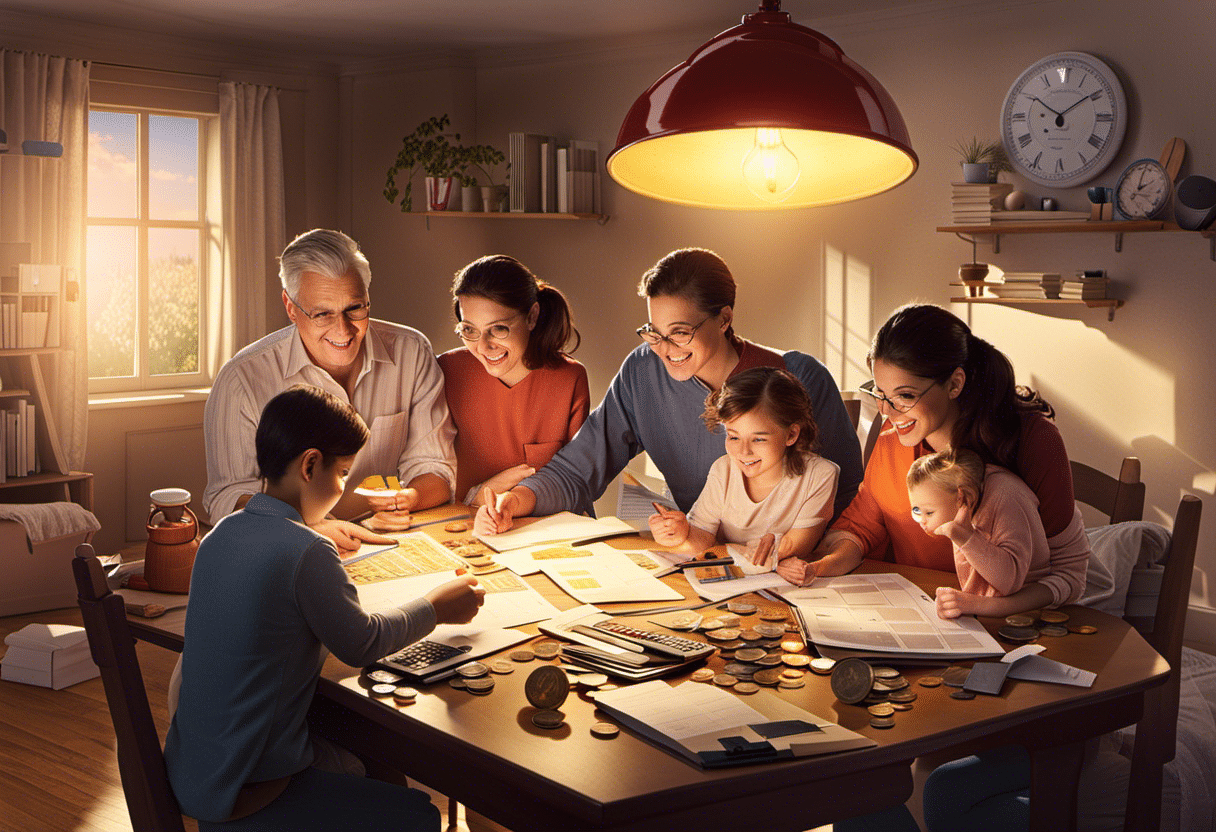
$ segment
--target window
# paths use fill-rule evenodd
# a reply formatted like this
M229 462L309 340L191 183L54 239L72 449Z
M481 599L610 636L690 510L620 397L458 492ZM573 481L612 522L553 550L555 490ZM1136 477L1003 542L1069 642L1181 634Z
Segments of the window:
M206 287L208 242L216 219L207 206L209 134L216 129L214 116L126 108L94 108L89 113L88 187L86 269L90 390L98 391L133 390L207 384L203 369L206 353Z

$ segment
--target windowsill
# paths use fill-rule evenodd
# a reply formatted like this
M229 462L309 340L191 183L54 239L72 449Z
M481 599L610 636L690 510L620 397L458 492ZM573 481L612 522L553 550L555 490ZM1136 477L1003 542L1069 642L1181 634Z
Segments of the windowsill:
M197 402L206 401L210 391L210 387L199 387L197 388L174 388L168 389L102 393L91 394L88 399L89 410L115 409Z

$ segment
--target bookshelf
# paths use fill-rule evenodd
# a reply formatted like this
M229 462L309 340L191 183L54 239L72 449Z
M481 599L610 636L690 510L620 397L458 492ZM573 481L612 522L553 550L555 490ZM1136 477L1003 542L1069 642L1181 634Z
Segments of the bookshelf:
M1124 233L1167 232L1196 233L1210 240L1210 258L1216 262L1216 229L1211 228L1198 232L1189 232L1170 222L1155 220L1117 221L1088 221L1071 222L1018 222L978 225L955 225L937 226L936 231L960 235L989 236L993 238L993 253L1000 253L1000 238L1004 235L1077 233L1109 233L1114 235L1114 250L1121 253Z
M1108 321L1113 321L1115 310L1123 305L1123 301L1111 298L1093 299L1019 298L973 297L953 297L949 300L953 303L1010 305L1083 305L1090 308L1106 308L1108 312Z

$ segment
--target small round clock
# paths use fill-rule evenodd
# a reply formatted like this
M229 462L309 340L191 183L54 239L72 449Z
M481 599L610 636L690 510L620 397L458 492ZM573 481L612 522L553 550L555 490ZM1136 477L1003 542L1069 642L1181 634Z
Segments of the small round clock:
M1169 202L1172 190L1171 178L1159 161L1150 158L1134 161L1122 174L1115 188L1115 206L1122 215L1129 219L1150 219L1161 213Z
M1127 106L1121 83L1110 67L1094 56L1078 52L1059 52L1035 62L1016 79L1005 97L1000 119L1002 142L1016 171L1040 185L1057 188L1071 187L1090 180L1105 169L1118 152L1126 130Z

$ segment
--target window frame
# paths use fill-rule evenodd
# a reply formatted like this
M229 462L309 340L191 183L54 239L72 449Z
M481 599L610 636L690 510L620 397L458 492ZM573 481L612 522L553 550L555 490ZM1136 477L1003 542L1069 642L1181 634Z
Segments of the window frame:
M208 158L218 145L219 115L214 112L90 100L89 112L133 114L137 117L137 155L136 166L137 206L134 218L95 217L85 214L86 252L88 232L92 227L134 228L136 237L135 364L133 376L88 377L89 394L198 388L208 386L212 380L208 368L208 315L209 283L216 270L210 260L214 250L212 243L221 232L220 206L213 196L219 189L208 178L219 168L218 161ZM198 368L197 372L154 375L149 372L150 354L149 296L150 292L149 232L155 229L185 229L197 231L198 321ZM148 216L150 194L149 126L152 115L198 119L197 178L197 220L152 219ZM87 292L88 276L86 272L85 283Z

